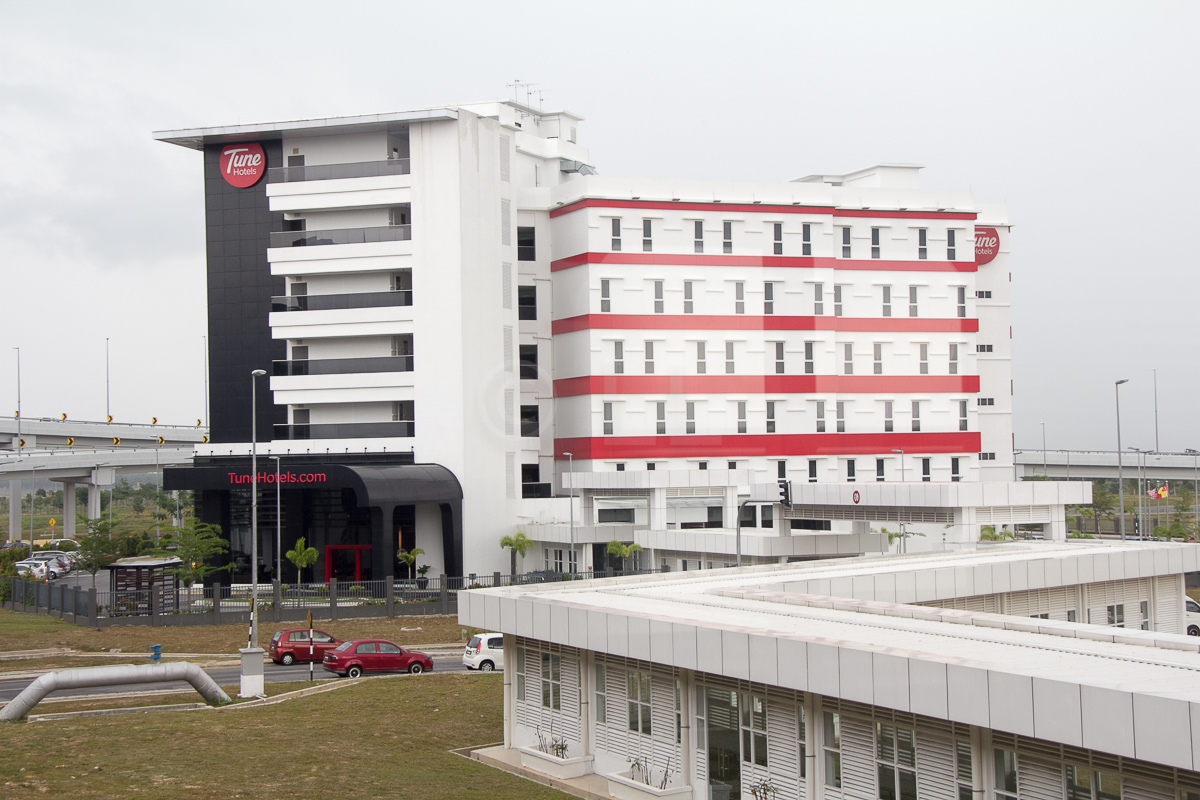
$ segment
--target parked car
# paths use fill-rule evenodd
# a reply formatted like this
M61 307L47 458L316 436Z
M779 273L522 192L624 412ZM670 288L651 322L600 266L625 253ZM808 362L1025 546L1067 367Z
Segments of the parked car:
M462 663L469 669L476 669L486 672L504 668L503 635L499 633L482 633L472 637L467 645L462 658Z
M1188 635L1195 636L1200 636L1200 603L1189 597L1185 597L1185 613L1186 631Z
M0 551L5 551L15 549L23 549L27 551L29 550L29 545L25 542L17 540L6 541L3 545L0 545Z
M69 556L65 552L49 551L40 551L32 554L27 560L41 561L46 563L50 569L50 578L56 578L71 571L72 567L72 562Z
M47 576L48 568L46 561L28 560L15 562L15 567L19 576L31 578L37 580L42 580Z
M427 654L414 651L407 651L392 642L376 639L358 639L344 642L325 654L323 668L338 675L356 678L367 672L408 672L416 675L433 669L433 662Z
M66 552L73 552L79 550L79 542L73 539L66 538L54 539L47 542L47 546L55 551Z
M322 662L326 653L343 642L322 631L313 629L312 633L311 660L310 655L309 628L296 628L276 631L272 637L269 649L269 655L273 662L287 666L299 661L309 661Z

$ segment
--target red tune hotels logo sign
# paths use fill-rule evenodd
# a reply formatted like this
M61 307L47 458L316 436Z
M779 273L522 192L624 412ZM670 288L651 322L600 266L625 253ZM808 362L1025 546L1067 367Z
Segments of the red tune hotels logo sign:
M222 177L231 185L238 188L248 188L258 182L266 170L267 160L261 145L255 143L228 144L220 151L219 166Z
M975 232L975 257L977 266L981 266L990 262L997 256L999 248L999 241L998 234L995 228L984 228L976 227Z

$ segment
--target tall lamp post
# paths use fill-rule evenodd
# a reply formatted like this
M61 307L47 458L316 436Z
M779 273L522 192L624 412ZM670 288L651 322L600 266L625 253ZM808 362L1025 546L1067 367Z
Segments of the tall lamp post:
M1040 422L1042 430L1043 448L1042 446L1043 462L1043 477L1048 476L1046 449L1046 435L1045 422Z
M252 470L251 483L252 501L252 519L251 589L252 600L251 615L251 637L249 647L258 648L258 571L257 567L258 549L258 541L257 530L258 526L257 503L258 494L257 487L258 478L257 467L257 437L256 432L257 412L256 393L257 378L267 375L263 369L252 370Z
M570 547L571 547L568 565L572 572L574 571L575 545L574 519L573 512L574 487L573 474L573 454L569 452L562 453L569 458L569 494L570 498L569 505Z
M898 449L893 449L892 452L895 453L899 453L901 456L901 462L902 482L905 482L904 450Z
M20 347L12 347L16 352L17 403L16 417L17 423L17 433L16 450L18 464L22 455L21 440L21 393L20 370ZM21 523L21 508L20 487L18 483L17 490L16 507L14 512L10 508L10 513L15 513L16 517L17 524L16 529L18 542L21 537L22 528ZM32 537L30 543L30 554L33 553ZM10 490L10 503L13 494ZM10 532L12 527L10 523Z
M1194 489L1193 502L1197 532L1200 532L1200 451L1193 449L1188 449L1184 452L1193 455L1194 461Z
M1121 444L1120 422L1119 389L1120 385L1127 383L1129 379L1120 379L1115 382L1117 433L1118 477L1120 512L1120 536L1122 541L1126 540L1125 517L1125 510L1123 492L1123 452Z

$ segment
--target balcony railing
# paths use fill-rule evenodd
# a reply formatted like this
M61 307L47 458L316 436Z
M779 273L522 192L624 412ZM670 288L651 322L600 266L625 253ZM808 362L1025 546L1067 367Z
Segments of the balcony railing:
M409 372L414 369L414 355L402 356L330 359L294 360L281 360L273 362L273 376L334 375L364 373Z
M389 159L381 161L275 168L268 169L267 183L279 183L395 175L410 174L410 159Z
M343 423L295 425L274 425L274 440L346 439L359 438L406 438L414 436L415 421L395 421L391 422Z
M343 294L288 296L272 297L272 312L280 312L324 310L336 310L406 306L412 306L412 290L400 290L396 291Z
M278 231L270 233L270 247L274 248L401 241L411 240L411 225L390 225L377 227L303 231Z
M552 497L552 484L548 483L526 483L522 485L522 498L548 498Z

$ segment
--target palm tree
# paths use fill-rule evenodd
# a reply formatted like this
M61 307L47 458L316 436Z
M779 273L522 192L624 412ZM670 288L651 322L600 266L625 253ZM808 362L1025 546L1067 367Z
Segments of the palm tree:
M297 567L298 574L297 583L301 583L301 573L302 569L312 566L316 561L319 555L316 548L306 546L306 542L305 537L300 537L297 541L294 549L285 553L286 558Z
M642 552L643 548L639 545L635 543L625 545L614 539L607 544L606 551L609 555L615 556L621 559L622 572L625 566L625 560L635 553Z
M397 553L397 558L407 566L408 572L408 578L412 578L417 558L419 555L423 555L426 552L420 548L415 548L408 550L401 548Z
M516 560L519 553L523 558L526 552L533 547L533 541L528 539L523 532L518 531L514 536L505 536L501 538L500 545L502 549L510 549L510 575L516 575Z

